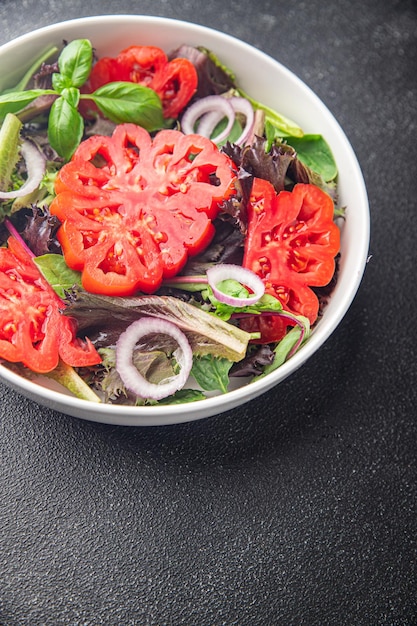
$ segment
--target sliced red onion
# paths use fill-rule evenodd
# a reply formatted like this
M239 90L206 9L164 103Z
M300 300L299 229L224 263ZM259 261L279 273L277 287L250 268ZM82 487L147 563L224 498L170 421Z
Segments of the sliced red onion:
M34 253L27 245L13 224L9 219L10 218L6 218L4 222L5 225L10 234L11 235L16 239L17 239L26 252L32 259L36 257Z
M158 400L173 394L184 386L190 373L192 365L192 349L185 334L174 324L168 321L154 318L142 318L132 323L120 336L116 345L116 367L125 387L140 397ZM141 375L133 363L133 352L136 344L142 338L153 333L170 335L177 343L178 347L173 354L180 368L179 373L159 384L155 384L148 381Z
M239 265L227 264L219 264L208 269L206 273L209 284L215 297L222 303L237 307L242 307L256 303L263 295L265 291L265 287L263 282L260 277L250 270ZM246 298L239 298L225 294L216 287L221 282L229 279L235 280L246 287L250 289L253 293Z
M0 199L7 200L22 197L32 192L37 189L45 173L46 161L43 155L34 144L27 140L22 143L20 152L26 164L27 178L23 185L17 190L6 192L0 190Z
M234 111L229 99L216 95L210 95L196 101L185 111L181 121L182 131L186 134L194 134L196 122L202 118L207 114L216 113L221 113L221 117L212 116L209 124L202 122L203 126L200 124L197 130L198 134L210 138L211 135L217 123L224 117L228 117L228 122L226 128L212 141L219 142L226 138L230 132L234 122L235 116Z
M185 134L191 134L195 132L195 126L198 120L199 122L197 130L198 134L211 138L214 143L219 143L228 137L232 128L235 119L236 113L242 113L245 117L245 125L240 136L234 143L240 145L244 143L249 136L252 130L254 122L254 112L251 103L246 99L242 97L207 96L192 104L185 112L182 118L181 124L182 130ZM225 116L228 121L224 130L214 137L211 136L216 126Z
M234 117L234 113L232 109L230 113L232 117L228 118L228 123L224 130L214 137L212 137L213 130L217 125L225 116L222 110L211 111L204 114L200 119L197 132L199 134L211 139L214 143L218 143L227 137L233 125Z
M245 143L251 132L254 124L255 117L253 108L251 104L246 98L240 97L230 97L230 102L236 114L237 113L241 113L246 117L245 125L241 134L238 138L234 143L238 145L241 145Z

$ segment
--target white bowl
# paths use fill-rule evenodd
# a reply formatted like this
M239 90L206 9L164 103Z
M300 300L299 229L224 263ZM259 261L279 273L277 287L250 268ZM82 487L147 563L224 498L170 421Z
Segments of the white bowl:
M164 18L128 15L81 18L48 26L24 35L0 47L0 89L13 85L41 52L53 43L60 46L64 40L87 38L91 40L99 56L113 56L129 44L155 45L170 51L182 44L201 45L213 51L235 72L238 84L250 95L296 121L306 132L321 133L329 143L339 168L338 188L341 205L347 207L347 218L342 228L340 271L337 284L322 318L305 344L290 360L265 378L232 390L227 393L189 404L141 407L89 403L71 396L47 379L40 379L36 382L25 379L0 364L0 378L8 385L37 403L79 418L105 423L137 426L174 424L208 417L234 408L258 396L278 384L303 364L326 340L335 329L347 311L360 285L368 254L369 236L369 207L362 173L349 141L336 120L319 98L298 78L278 62L250 45L220 32L194 24Z

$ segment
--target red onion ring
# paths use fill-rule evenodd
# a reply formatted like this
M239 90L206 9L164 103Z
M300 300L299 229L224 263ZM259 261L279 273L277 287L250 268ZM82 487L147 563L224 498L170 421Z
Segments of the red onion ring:
M181 122L182 131L186 134L193 134L195 132L195 126L198 120L199 122L197 130L198 134L211 138L213 142L218 144L227 138L232 128L237 113L241 113L246 117L245 125L240 136L234 143L238 145L243 144L250 134L252 130L254 122L254 112L252 106L248 100L242 97L233 97L229 98L222 96L217 96L211 95L196 101L187 109L183 115ZM214 137L211 136L216 126L225 116L227 119L227 124L224 130Z
M238 145L244 144L249 136L253 128L254 122L255 117L253 108L250 102L246 98L236 96L231 98L230 101L235 113L241 113L245 115L246 120L245 125L241 134L238 138L234 143Z
M34 144L27 140L22 143L20 152L25 161L27 173L27 178L23 185L19 189L7 192L0 191L0 199L4 200L22 197L32 192L37 189L45 173L46 161L43 155Z
M201 126L201 122L197 130L198 134L202 135L209 138L216 125L223 117L227 117L228 121L226 128L212 141L219 142L226 138L230 132L235 118L234 110L228 99L221 96L211 95L195 101L184 113L181 120L181 125L182 131L186 134L192 134L196 132L194 129L196 122L207 114L218 113L222 114L220 118L211 118L211 123Z
M187 380L191 370L193 357L191 347L185 334L174 324L165 320L150 318L141 318L130 325L120 336L116 345L116 368L126 388L140 397L158 400L171 395L183 387ZM170 335L178 344L178 348L174 351L174 356L181 369L178 374L159 384L151 383L141 375L133 363L133 352L136 344L142 337L154 333Z
M265 286L260 277L250 270L241 266L230 264L219 264L208 269L206 273L209 284L216 299L225 304L237 307L244 307L256 303L264 294L265 290ZM249 288L254 293L245 298L238 298L224 293L218 289L216 285L221 282L228 279L232 279Z
M229 110L231 116L228 120L227 125L224 130L214 137L212 137L213 130L217 125L225 116L223 110L212 111L205 113L200 119L197 131L199 134L211 139L215 143L219 143L227 137L232 128L235 115L233 109Z

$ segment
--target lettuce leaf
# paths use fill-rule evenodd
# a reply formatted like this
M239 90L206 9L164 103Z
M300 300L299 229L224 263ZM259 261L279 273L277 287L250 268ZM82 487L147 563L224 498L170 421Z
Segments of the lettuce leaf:
M174 297L166 296L111 297L88 293L79 288L74 288L68 296L68 304L64 313L75 318L81 331L92 339L102 333L106 335L107 346L115 342L122 331L134 321L143 316L160 318L174 323L185 333L195 355L211 354L218 357L223 357L235 362L244 358L252 335L195 306ZM159 349L168 353L177 346L167 337L162 335L159 343L152 336L152 346L147 346L145 337L141 349Z
M231 361L225 358L214 357L213 355L205 355L203 356L194 358L191 373L194 378L203 390L210 391L215 391L219 390L224 393L227 393L229 382L229 372L233 364Z

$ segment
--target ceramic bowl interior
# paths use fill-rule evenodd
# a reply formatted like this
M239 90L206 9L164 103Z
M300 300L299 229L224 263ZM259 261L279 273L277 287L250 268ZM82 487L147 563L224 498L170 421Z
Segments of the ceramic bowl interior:
M75 417L105 423L140 426L173 424L208 417L234 408L264 393L282 381L302 365L326 341L345 315L360 285L368 254L369 234L369 209L366 190L360 167L348 139L333 115L309 87L285 67L259 50L237 39L220 32L197 25L169 19L136 15L118 15L83 18L51 25L24 35L0 47L0 90L13 85L31 64L33 60L52 44L61 45L64 40L87 38L91 40L99 56L114 55L128 45L135 44L159 46L169 52L184 43L197 46L203 46L215 52L222 61L235 72L237 83L250 95L296 121L306 132L321 133L329 143L339 168L338 184L340 204L347 207L346 219L342 227L340 271L337 284L322 318L303 347L281 367L261 380L248 384L244 383L222 395L217 395L195 403L169 406L133 407L90 403L71 396L48 379L40 377L35 381L24 378L10 371L6 366L0 365L0 377L3 382L37 403Z

